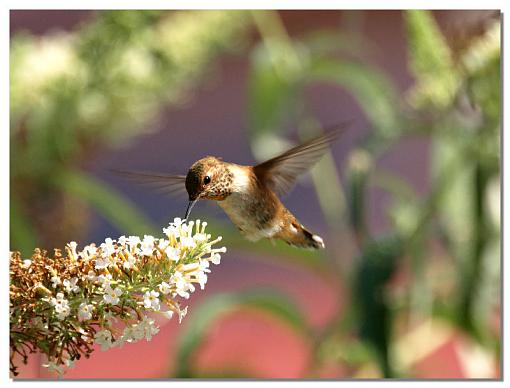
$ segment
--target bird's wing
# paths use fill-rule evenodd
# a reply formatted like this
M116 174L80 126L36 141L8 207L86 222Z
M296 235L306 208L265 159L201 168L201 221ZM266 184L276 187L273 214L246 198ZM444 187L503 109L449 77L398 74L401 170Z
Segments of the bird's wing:
M305 172L315 164L322 157L329 147L329 146L340 134L346 128L347 122L331 129L322 135L314 138L281 154L254 167L255 175L261 180L268 183L269 187L280 195L287 193L294 185L298 176Z
M160 192L168 194L184 194L186 191L185 184L186 176L182 175L176 175L161 173L138 171L110 170L114 173L127 179L134 181L138 183L145 184Z

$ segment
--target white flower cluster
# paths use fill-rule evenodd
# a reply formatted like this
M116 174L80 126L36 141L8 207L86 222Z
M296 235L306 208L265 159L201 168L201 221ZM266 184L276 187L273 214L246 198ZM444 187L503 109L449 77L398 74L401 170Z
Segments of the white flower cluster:
M57 316L58 319L61 320L65 319L70 313L70 308L68 302L68 300L64 298L64 294L59 292L58 294L57 292L56 298L51 298L50 302L53 307L54 305L55 312Z
M119 336L117 340L113 340L112 332L107 329L97 332L94 338L96 344L100 345L103 352L113 347L122 347L124 343L133 343L145 338L148 341L152 340L152 336L158 333L159 329L154 320L146 316L144 316L140 321L124 328L122 335Z
M52 307L57 320L71 319L75 318L82 324L98 325L99 330L95 329L94 342L104 350L143 339L150 340L159 330L154 320L141 312L157 312L169 319L176 313L180 323L187 312L187 307L181 308L178 298L188 299L195 290L195 283L204 289L210 270L210 263L219 264L221 258L220 254L226 251L225 247L213 249L213 245L220 241L221 237L211 240L211 235L205 233L207 222L185 222L178 217L163 230L165 238L157 238L146 235L141 240L138 236L121 237L116 240L108 238L98 247L92 244L79 251L75 242L69 243L66 249L69 257L81 270L78 275L64 280L55 271L51 271L50 286L55 289L56 295L45 299ZM121 319L125 325L121 333L113 321Z

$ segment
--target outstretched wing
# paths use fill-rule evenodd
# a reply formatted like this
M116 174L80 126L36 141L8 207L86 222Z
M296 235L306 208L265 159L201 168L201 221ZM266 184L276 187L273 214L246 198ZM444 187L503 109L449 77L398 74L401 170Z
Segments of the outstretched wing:
M168 194L184 194L186 191L185 184L186 176L182 175L176 175L161 173L138 171L110 170L114 173L125 178L136 182L137 183L145 184L160 192Z
M346 127L348 123L344 123L329 130L322 135L312 139L254 167L255 175L261 180L267 182L270 187L279 195L287 193L294 185L298 176L302 174L312 167L324 154L327 150L332 142L336 140Z

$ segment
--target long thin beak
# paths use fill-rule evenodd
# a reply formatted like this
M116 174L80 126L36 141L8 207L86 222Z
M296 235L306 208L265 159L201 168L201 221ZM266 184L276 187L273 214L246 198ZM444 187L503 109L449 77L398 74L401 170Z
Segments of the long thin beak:
M184 218L186 221L193 207L198 200L198 197L197 199L190 201L189 202Z

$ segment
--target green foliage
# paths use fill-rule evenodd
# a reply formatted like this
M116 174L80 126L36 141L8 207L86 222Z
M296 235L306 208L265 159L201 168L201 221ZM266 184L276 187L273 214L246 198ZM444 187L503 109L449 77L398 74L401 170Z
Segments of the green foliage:
M355 271L355 279L353 287L355 309L357 310L357 320L360 324L359 330L361 338L373 346L385 377L392 377L393 373L389 357L388 350L391 339L391 316L389 302L385 292L385 287L398 267L398 261L403 251L402 243L398 237L387 237L366 243L363 249L359 267Z
M413 105L419 107L430 104L438 108L444 108L451 104L460 85L461 80L458 70L454 67L452 55L442 34L430 11L413 10L404 12L407 30L408 45L410 53L410 69L416 78L416 84L411 93L410 98Z
M253 50L252 57L252 70L250 74L250 109L249 116L250 128L257 136L261 132L268 135L272 135L276 131L281 131L288 113L293 110L291 105L296 104L296 94L298 87L293 81L282 77L275 69L273 64L270 59L270 54L264 46L259 46Z

